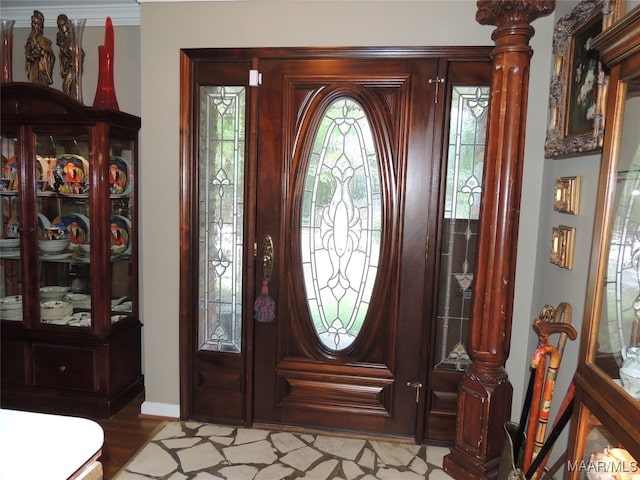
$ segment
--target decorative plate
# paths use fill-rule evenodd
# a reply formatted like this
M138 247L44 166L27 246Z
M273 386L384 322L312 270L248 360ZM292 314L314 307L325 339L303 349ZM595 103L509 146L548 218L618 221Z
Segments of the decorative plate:
M18 174L18 170L17 157L13 156L9 158L3 155L1 156L2 169L0 183L0 192L7 194L17 194L19 181Z
M43 213L38 213L38 239L48 239L47 233L47 229L51 228L51 223L47 217Z
M6 237L11 238L19 238L20 236L19 231L20 233L20 224L16 216L12 216L7 223L6 228Z
M130 166L128 161L121 157L115 156L110 157L109 177L110 189L110 194L117 196L124 194L128 194L130 190L129 180L131 172L130 171Z
M53 191L63 195L86 195L88 191L89 169L89 165L88 161L79 155L71 154L63 154L50 161L47 176L49 187Z
M70 240L71 243L70 248L76 248L81 244L89 243L90 223L88 217L76 213L65 216L57 217L51 222L51 226L65 229L67 232L67 236Z
M48 171L49 173L50 166L49 165L51 161L55 165L57 161L55 157L53 158L43 157L39 155L35 155L37 159L36 168L37 194L40 196L48 196L56 194L52 191L48 180L49 176Z
M118 215L111 216L110 229L110 241L112 254L121 254L130 253L131 249L130 242L130 231L131 223L128 218Z

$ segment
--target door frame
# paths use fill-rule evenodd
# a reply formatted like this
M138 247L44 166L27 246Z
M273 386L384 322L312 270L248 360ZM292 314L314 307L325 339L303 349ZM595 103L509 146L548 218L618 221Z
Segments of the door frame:
M192 364L195 341L193 325L198 316L198 271L197 267L198 255L198 186L197 169L198 147L194 127L197 123L197 85L195 81L195 71L204 64L243 63L257 69L260 59L333 58L445 58L451 61L488 61L491 47L375 47L215 48L182 49L180 55L180 218L185 220L180 229L180 261L183 266L180 271L179 334L180 390L180 417L185 420L194 418L192 406ZM242 380L242 417L233 423L249 426L253 425L253 346L254 324L252 313L245 311L243 325ZM243 282L244 305L251 304L256 289L254 247L259 241L255 234L256 199L248 198L245 204L245 247ZM256 177L257 93L254 88L247 88L247 110L246 195L255 190ZM421 359L421 377L425 388L419 398L415 437L419 443L425 440L425 419L432 400L425 393L429 388L432 355L430 349L423 349L425 357ZM428 276L424 283L431 292L432 318L437 304L433 297L437 275L434 253L430 252L427 264ZM439 178L432 178L432 200L437 205L443 195ZM437 159L442 155L442 138L433 136L432 154ZM438 93L437 122L442 121L442 101L445 88ZM430 238L438 238L440 226L433 222L429 229ZM425 335L429 334L429 324L424 324Z

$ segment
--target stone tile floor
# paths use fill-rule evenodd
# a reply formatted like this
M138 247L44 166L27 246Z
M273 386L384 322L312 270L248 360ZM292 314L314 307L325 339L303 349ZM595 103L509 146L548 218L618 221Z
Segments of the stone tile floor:
M298 433L233 427L194 422L170 422L116 475L115 480L161 479L166 480L285 480L295 479L316 480L412 480L417 479L444 480L452 478L442 470L442 459L449 452L448 448L356 438L334 437L321 434Z

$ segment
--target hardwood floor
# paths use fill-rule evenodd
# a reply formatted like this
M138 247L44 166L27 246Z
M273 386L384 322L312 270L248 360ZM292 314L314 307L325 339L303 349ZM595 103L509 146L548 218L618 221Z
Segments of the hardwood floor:
M104 480L111 480L115 475L145 443L162 423L169 420L177 420L165 418L140 415L140 407L144 399L141 394L110 419L94 419L104 430L105 440L100 460L103 465L104 475Z

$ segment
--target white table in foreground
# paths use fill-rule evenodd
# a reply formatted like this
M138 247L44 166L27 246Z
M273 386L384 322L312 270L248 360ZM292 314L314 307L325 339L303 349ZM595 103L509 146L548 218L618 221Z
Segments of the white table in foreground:
M104 438L104 431L99 424L91 420L76 417L29 412L5 409L0 409L0 479L37 480L98 479L102 479L102 466L97 460L101 454Z

